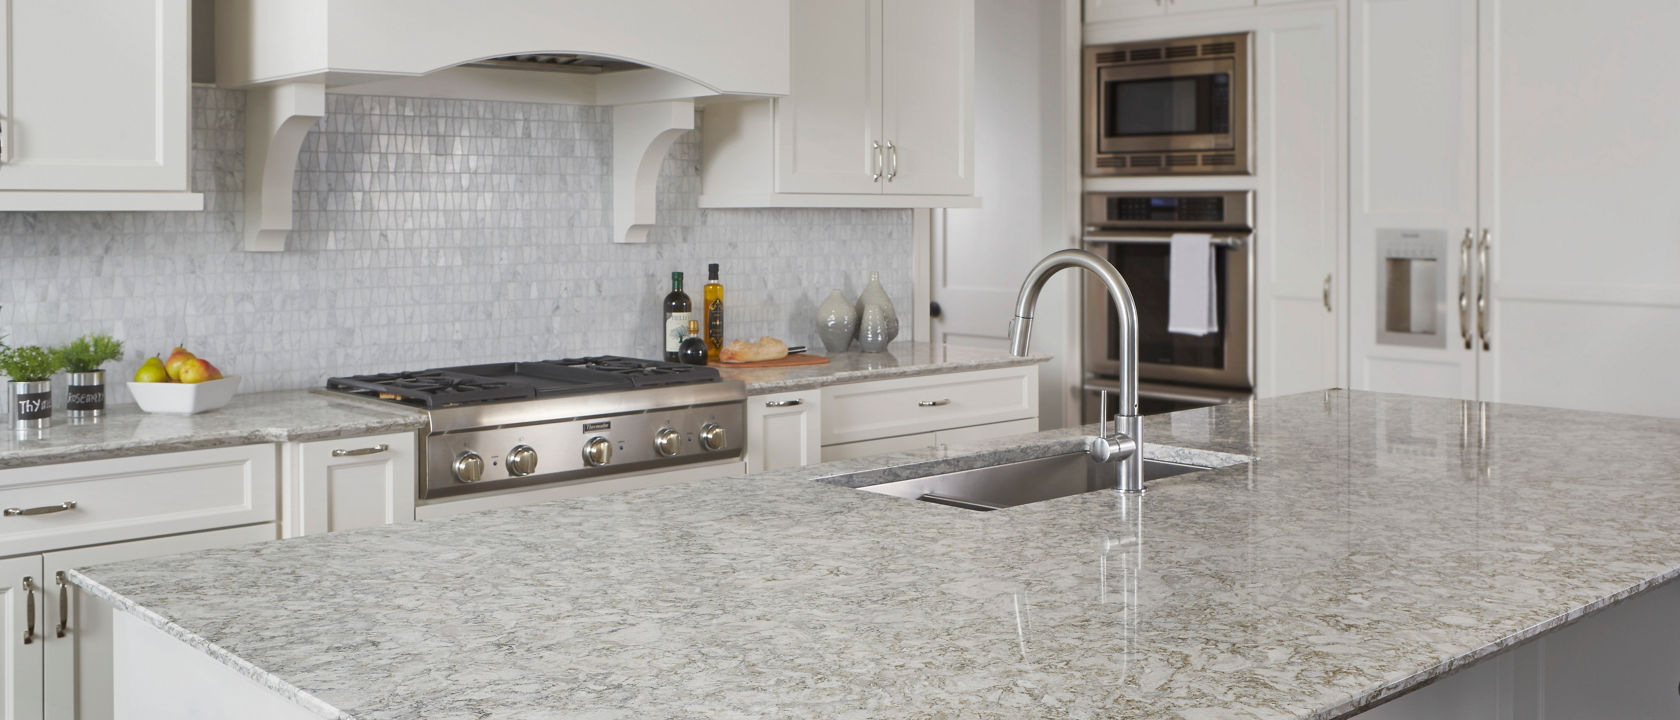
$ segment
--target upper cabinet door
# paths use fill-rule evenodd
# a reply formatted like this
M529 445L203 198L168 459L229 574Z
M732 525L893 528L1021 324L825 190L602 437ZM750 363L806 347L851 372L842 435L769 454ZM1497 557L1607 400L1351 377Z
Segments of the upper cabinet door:
M892 194L964 195L973 194L974 0L884 0L882 55L885 72L882 85L885 135L885 192ZM1031 138L997 138L998 142L1037 142Z
M882 182L875 177L884 154L875 150L875 144L886 145L881 128L881 64L880 37L882 0L795 0L790 7L790 35L794 40L790 49L790 95L776 101L776 191L784 193L881 193Z
M5 14L0 15L0 137L0 190L73 191L187 191L190 186L190 25L188 0L5 0Z

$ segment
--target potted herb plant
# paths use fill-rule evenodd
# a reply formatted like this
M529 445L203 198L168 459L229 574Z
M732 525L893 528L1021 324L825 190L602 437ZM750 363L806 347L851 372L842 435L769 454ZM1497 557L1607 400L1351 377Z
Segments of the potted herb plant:
M45 348L33 345L15 348L0 348L0 370L9 378L8 387L9 410L14 428L24 430L48 427L51 423L52 399L50 378L61 367L58 354Z
M123 354L123 344L109 335L89 333L56 350L61 365L67 372L67 414L72 420L96 418L102 414L105 406L105 376L101 366L108 362L120 359Z

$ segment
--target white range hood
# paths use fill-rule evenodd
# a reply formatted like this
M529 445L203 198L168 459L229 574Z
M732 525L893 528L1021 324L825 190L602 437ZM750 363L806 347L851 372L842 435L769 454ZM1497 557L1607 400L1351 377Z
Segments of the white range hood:
M292 177L302 140L323 112L327 91L614 105L613 228L615 242L643 242L653 221L655 178L668 148L678 135L693 128L695 97L786 95L789 87L788 0L216 0L217 85L247 90L246 250L281 251L292 224Z

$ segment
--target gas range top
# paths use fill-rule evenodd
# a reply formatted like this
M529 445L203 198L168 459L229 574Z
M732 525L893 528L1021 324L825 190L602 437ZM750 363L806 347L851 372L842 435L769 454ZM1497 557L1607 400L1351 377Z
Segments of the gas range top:
M617 356L596 356L545 361L497 363L390 373L328 378L327 389L432 409L470 404L526 400L722 381L717 369Z
M422 502L469 494L600 479L691 463L738 459L744 455L746 428L744 383L723 379L715 368L614 356L597 356L546 361L498 363L332 378L325 383L328 390L423 409L428 419L418 495Z

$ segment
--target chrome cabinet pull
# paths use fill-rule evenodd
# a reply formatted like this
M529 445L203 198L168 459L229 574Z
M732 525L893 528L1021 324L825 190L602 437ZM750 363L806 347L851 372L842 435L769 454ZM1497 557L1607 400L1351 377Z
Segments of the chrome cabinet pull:
M26 594L26 626L23 638L23 644L33 644L36 623L35 586L33 577L27 575L23 580L22 586Z
M889 182L893 181L898 172L898 158L896 146L890 141L886 144L886 148L890 156L890 166L885 179Z
M1471 256L1473 241L1473 232L1471 228L1466 228L1461 242L1458 304L1459 312L1459 321L1462 341L1466 350L1473 350L1471 331L1470 305L1469 294Z
M56 637L61 638L65 637L68 632L68 598L70 593L68 581L63 571L55 571L55 581L59 588L58 621L56 628Z
M882 179L883 156L881 144L877 141L872 141L873 149L875 153L875 161L874 170L872 174L872 182L878 182Z
M794 407L802 404L802 399L791 399L787 400L782 400L766 401L764 406L772 408Z
M33 516L57 513L75 509L78 505L76 501L66 501L57 505L41 506L27 509L14 507L6 508L0 512L0 516L8 517L23 516Z
M1331 300L1331 295L1333 279L1333 274L1327 274L1323 283L1321 297L1324 309L1328 312L1333 312Z
M362 456L376 454L387 451L389 448L388 444L380 443L369 447L350 449L334 449L331 453L332 457Z
M946 399L934 400L928 400L920 401L917 403L919 407L939 407L948 405L952 402L947 397Z
M1484 227L1478 249L1478 256L1479 274L1476 305L1478 332L1483 352L1490 351L1490 345L1488 334L1489 328L1488 313L1489 261L1489 250L1491 243L1491 231Z

